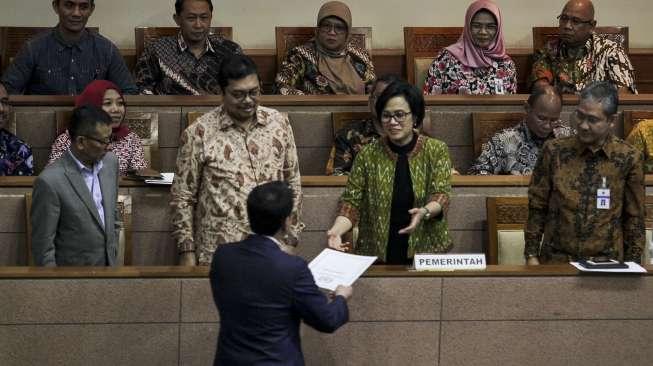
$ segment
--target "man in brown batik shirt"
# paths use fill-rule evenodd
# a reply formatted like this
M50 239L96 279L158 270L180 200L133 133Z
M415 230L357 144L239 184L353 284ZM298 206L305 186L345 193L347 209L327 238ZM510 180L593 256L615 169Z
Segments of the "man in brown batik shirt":
M640 262L645 242L644 209L645 189L642 153L622 140L614 136L612 132L617 115L618 95L617 89L610 82L598 82L590 85L581 92L579 105L572 115L572 123L577 130L577 135L546 142L533 173L529 193L529 215L525 231L525 255L529 265L544 263L559 263L599 256Z

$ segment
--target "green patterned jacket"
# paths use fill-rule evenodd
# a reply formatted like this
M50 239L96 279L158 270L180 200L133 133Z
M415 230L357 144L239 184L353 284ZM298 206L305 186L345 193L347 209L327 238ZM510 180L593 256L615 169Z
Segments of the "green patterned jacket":
M395 170L397 155L391 151L387 143L387 139L383 138L365 146L356 158L340 203L339 215L347 217L353 224L359 227L358 239L354 250L356 254L378 256L380 260L385 260L388 236ZM413 257L415 253L437 253L450 251L452 244L448 231L446 216L451 188L451 164L447 145L438 140L420 134L414 150L409 154L409 163L415 198L415 207L422 207L433 200L439 202L443 208L443 214L438 217L433 217L429 220L423 220L409 238L408 258Z

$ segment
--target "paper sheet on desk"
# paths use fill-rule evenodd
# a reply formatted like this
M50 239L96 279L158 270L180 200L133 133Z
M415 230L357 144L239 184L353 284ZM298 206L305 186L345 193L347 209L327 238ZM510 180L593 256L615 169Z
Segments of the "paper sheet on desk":
M174 175L176 174L172 173L161 173L162 179L148 179L144 181L147 184L170 185L173 183Z
M628 268L608 269L589 269L584 267L577 262L570 262L570 264L577 268L579 271L584 272L607 273L647 273L647 270L636 263L632 262L625 262L628 266Z
M339 285L351 286L372 264L376 261L377 257L354 255L345 253L330 249L325 249L315 258L310 262L309 266L318 287L333 291Z

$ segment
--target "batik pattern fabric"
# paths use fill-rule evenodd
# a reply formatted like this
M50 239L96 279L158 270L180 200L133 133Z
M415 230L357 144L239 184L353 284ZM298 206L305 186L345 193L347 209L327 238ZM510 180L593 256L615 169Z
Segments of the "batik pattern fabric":
M136 171L147 168L149 165L145 158L144 148L140 139L134 132L129 132L124 138L111 142L107 148L111 151L118 157L119 171L120 176L126 176L131 171ZM68 131L66 131L57 137L51 148L48 164L52 163L61 157L70 149L71 141Z
M565 93L578 93L588 85L596 81L610 81L620 88L625 88L637 94L633 66L623 46L604 35L593 34L586 42L581 56L576 58L568 56L567 47L558 37L550 40L543 49L536 51L530 81L532 83L542 79L553 85L558 87Z
M444 48L434 60L428 71L423 90L424 95L448 94L469 95L492 95L513 94L517 92L516 69L513 60L509 58L504 60L495 60L491 67L473 68L464 65L454 56Z
M355 160L344 192L341 197L339 215L346 217L359 229L358 240L354 249L355 254L376 256L385 261L389 234L391 207L397 155L391 151L386 138L381 138L373 143L366 145ZM448 230L446 217L451 191L451 164L447 146L441 141L420 135L414 149L408 156L410 175L413 186L415 207L422 207L435 200L443 207L443 213L440 217L422 221L409 238L408 258L413 257L415 253L438 253L450 251L452 244Z
M615 136L610 136L601 148L594 152L580 144L576 136L547 141L544 145L541 156L533 172L528 193L529 209L528 219L525 229L525 256L539 256L541 261L546 262L562 253L564 261L577 260L594 256L606 256L617 259L622 249L624 260L640 262L645 242L645 188L642 153ZM609 209L598 209L598 189L610 189Z
M302 202L299 168L296 148L292 129L287 116L273 109L258 106L256 121L248 130L244 130L233 121L221 106L199 118L183 132L177 159L177 172L171 189L172 233L180 252L196 251L199 264L209 265L217 245L244 240L251 233L246 208L247 196L255 186L272 181L285 181L294 192L294 206L291 216L291 225L286 244L297 245L299 233L303 227L299 220Z
M511 128L505 129L491 137L487 142L483 144L482 152L469 169L468 174L473 175L531 175L537 161L542 146L548 139L571 136L574 130L564 125L554 129L551 135L547 138L539 138L530 131L525 121L521 123Z
M379 135L374 125L374 119L367 119L365 120L353 121L338 131L337 130L331 155L327 165L326 174L338 176L348 175L351 170L356 155L361 151L364 146L379 139Z
M32 151L29 145L8 131L0 128L0 176L32 176L34 172Z
M275 80L275 93L285 95L314 95L335 94L329 83L328 79L318 70L318 56L315 41L310 41L305 44L290 49L280 68ZM373 64L370 56L367 51L354 45L351 41L346 47L346 52L360 78L366 85L370 85L376 78Z
M646 174L653 174L653 120L645 120L639 122L630 133L626 139L626 141L635 147L644 154L644 169Z
M203 54L198 58L192 53L180 33L176 36L163 37L149 44L139 59L136 68L136 82L142 94L153 95L201 95L222 94L217 78L222 60L232 55L242 53L240 46L233 42L216 35L209 35L206 42L206 48Z

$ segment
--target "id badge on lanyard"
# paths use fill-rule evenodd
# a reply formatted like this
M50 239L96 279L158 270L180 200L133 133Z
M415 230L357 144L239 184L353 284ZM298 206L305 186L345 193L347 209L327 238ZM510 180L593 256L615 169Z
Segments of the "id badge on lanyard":
M601 188L597 189L597 209L600 209L605 210L610 209L610 190L607 186L607 184L606 177L602 177L602 184Z
M494 79L495 83L495 94L500 95L505 94L504 84L503 83L503 79L495 77Z

